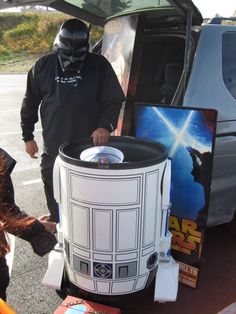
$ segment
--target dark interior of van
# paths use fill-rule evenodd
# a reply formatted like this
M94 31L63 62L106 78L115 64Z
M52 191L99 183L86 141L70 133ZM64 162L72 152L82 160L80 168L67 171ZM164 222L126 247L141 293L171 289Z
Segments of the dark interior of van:
M185 37L178 35L164 35L160 34L158 35L151 35L146 37L142 44L142 50L140 67L136 93L136 101L143 102L155 103L170 104L179 82L183 70L185 47Z

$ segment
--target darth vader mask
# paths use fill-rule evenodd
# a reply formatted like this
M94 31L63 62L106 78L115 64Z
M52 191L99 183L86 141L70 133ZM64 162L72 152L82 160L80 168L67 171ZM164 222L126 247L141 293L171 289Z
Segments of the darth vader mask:
M79 72L81 69L86 56L89 49L89 33L90 31L88 27L85 23L78 19L70 19L62 24L60 30L55 39L53 47L58 54L59 61L63 71L75 72Z

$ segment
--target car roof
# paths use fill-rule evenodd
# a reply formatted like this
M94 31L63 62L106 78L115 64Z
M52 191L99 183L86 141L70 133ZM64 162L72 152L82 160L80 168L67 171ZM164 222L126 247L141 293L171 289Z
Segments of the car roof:
M201 24L203 20L200 12L191 0L111 0L0 0L0 9L4 9L18 6L31 5L39 5L49 7L65 13L82 19L92 24L97 25L104 26L106 22L116 17L131 15L136 14L145 16L147 23L151 28L163 24L170 24L174 25L186 23L188 12L192 11L192 24L196 26Z

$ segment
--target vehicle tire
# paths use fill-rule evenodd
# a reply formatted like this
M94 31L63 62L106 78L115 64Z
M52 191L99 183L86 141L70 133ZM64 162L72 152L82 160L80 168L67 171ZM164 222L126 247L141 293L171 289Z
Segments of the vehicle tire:
M227 223L227 228L229 232L232 236L236 237L236 215L231 222Z

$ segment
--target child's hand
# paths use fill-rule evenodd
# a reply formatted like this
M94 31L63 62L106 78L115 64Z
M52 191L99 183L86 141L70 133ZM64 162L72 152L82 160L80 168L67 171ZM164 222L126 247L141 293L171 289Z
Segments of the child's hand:
M38 219L43 226L44 226L46 231L52 233L56 232L56 223L54 222L48 221L49 217L49 215L42 215L44 216L40 216Z

